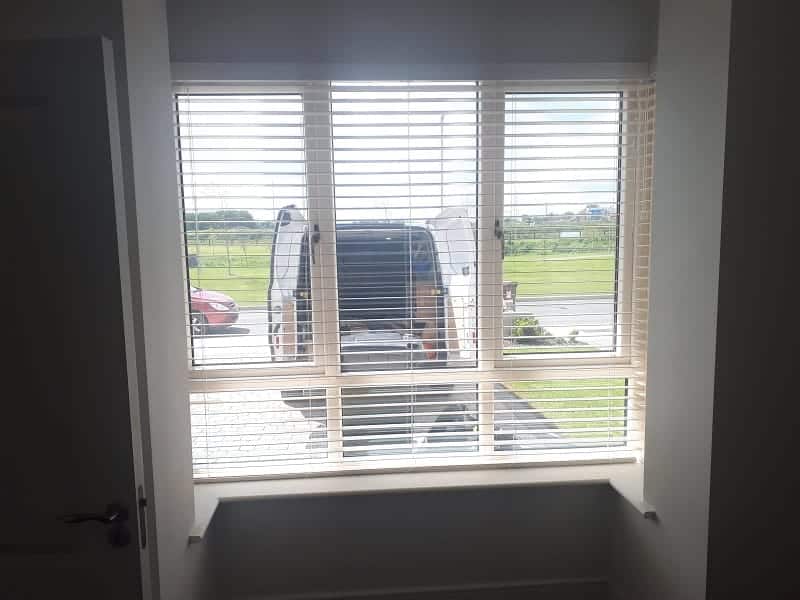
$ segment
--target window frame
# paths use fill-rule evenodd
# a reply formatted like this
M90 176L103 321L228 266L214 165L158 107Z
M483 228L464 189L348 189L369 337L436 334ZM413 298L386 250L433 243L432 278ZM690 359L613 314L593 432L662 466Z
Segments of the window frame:
M628 124L624 116L624 105L629 91L623 83L568 83L564 84L520 82L503 85L503 102L507 93L561 93L568 94L591 93L617 93L620 97L620 119L618 171L620 176L617 193L617 246L615 262L614 321L614 349L609 351L585 352L579 357L567 352L556 356L552 354L509 358L503 355L501 349L495 361L496 368L523 368L536 369L540 367L593 365L633 366L631 349L633 344L632 312L633 302L633 267L635 260L636 194L629 191L637 184L634 177L636 156L623 159L623 149L635 133L627 133ZM502 190L496 195L495 211L502 223L505 216L504 209L505 195ZM628 315L623 323L619 323L619 315ZM502 266L502 256L495 256L493 260L499 260ZM499 334L502 341L503 335L501 327ZM498 335L495 324L492 330ZM505 165L501 157L500 164ZM621 244L622 252L618 252Z
M321 234L318 244L309 243L313 328L313 360L309 362L267 363L243 367L192 364L192 340L188 345L190 393L270 389L279 390L297 389L299 380L316 377L318 386L327 390L328 461L343 462L342 411L341 389L352 386L432 384L453 382L476 384L480 399L498 382L585 378L641 378L631 350L636 335L632 323L634 306L637 220L635 178L638 156L624 156L623 147L636 131L629 132L623 113L631 85L621 81L579 82L515 82L474 80L477 96L477 224L478 236L477 331L492 331L491 338L479 334L476 366L440 369L399 371L342 372L340 356L338 294L335 235L324 235L335 230L336 219L335 202L331 81L285 82L176 83L173 88L173 102L178 95L213 93L290 93L302 96L306 202L309 232L318 227ZM503 278L503 238L496 233L498 223L502 231L504 208L505 103L508 92L551 93L620 92L620 153L617 244L623 248L615 262L616 287L614 297L614 351L509 358L503 356L502 282ZM494 403L479 400L478 428L480 455L494 454ZM548 462L540 457L527 457L525 464ZM190 285L188 263L184 261L185 287ZM180 201L183 205L182 181L179 173ZM480 268L489 261L500 268ZM180 234L186 252L185 227ZM619 315L629 315L618 326Z
M172 89L173 103L177 104L178 95L227 94L231 95L242 94L295 94L300 96L303 107L303 155L305 183L306 190L310 189L309 178L309 167L308 148L310 141L308 118L310 112L307 108L311 102L308 97L308 90L319 86L314 82L246 82L224 82L214 83L206 82L196 84L174 83ZM265 362L256 366L241 367L194 364L193 342L190 338L188 346L190 393L197 391L196 382L223 377L227 379L249 378L258 375L270 377L276 372L291 376L326 375L323 344L313 343L312 361ZM321 266L311 259L312 327L320 327L320 336L327 335L318 316L323 314L323 303L320 293ZM310 226L314 222L312 215L323 213L321 200L317 197L312 207L312 195L306 192L308 222ZM182 215L186 212L183 191L183 173L178 169L178 183ZM188 256L184 258L184 281L187 291L191 283L188 268ZM187 255L186 249L188 244L182 216L181 220L183 244L182 255ZM180 132L176 130L176 144L180 143ZM188 292L185 312L188 319ZM309 258L314 249L309 243ZM176 152L180 153L181 149L178 144ZM321 186L315 179L315 186ZM315 177L322 176L316 172Z

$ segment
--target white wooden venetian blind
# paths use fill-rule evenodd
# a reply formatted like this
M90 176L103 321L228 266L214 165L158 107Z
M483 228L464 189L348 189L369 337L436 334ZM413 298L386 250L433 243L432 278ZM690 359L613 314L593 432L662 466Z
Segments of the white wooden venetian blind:
M363 470L581 460L627 460L640 451L645 402L647 309L654 91L647 83L466 82L295 82L177 87L175 96L177 153L180 169L187 268L187 348L192 377L191 406L195 477L205 479Z

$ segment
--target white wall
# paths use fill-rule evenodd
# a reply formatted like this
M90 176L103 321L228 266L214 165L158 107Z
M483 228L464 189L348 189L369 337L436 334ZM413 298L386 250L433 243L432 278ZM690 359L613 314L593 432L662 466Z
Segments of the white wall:
M188 385L185 340L184 290L180 243L180 220L171 109L171 84L165 6L163 0L122 0L129 96L141 287L141 299L146 373L149 444L151 450L150 515L155 521L159 581L162 600L194 600L209 592L208 568L204 561L205 547L187 546L188 533L193 523L194 507L189 426Z
M620 503L614 557L615 594L618 598L685 599L705 598L709 512L709 487L713 413L717 306L730 25L731 0L661 0L659 29L654 196L645 477L645 498L657 509L659 523L644 522L639 514Z
M504 65L524 63L559 63L567 70L570 63L648 63L655 54L657 0L562 0L557 2L538 0L403 0L367 0L267 2L255 0L168 0L171 57L173 62L266 63L285 66L278 76L301 78L324 77L334 64L340 67L333 76L374 77L454 77L477 76L476 65L490 68L481 72L488 78L510 78L510 71L497 71ZM438 65L448 65L445 71L429 68Z

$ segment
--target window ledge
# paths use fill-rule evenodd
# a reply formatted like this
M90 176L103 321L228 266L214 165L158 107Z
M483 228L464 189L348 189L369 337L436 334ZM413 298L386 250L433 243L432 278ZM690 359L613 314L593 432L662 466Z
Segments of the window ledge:
M305 496L364 494L396 492L518 486L608 484L646 518L655 518L655 509L644 500L642 463L619 464L520 467L508 468L478 468L465 470L346 475L271 480L267 481L246 481L215 483L198 483L194 485L195 507L195 521L189 536L189 543L196 543L202 540L220 502L230 502Z

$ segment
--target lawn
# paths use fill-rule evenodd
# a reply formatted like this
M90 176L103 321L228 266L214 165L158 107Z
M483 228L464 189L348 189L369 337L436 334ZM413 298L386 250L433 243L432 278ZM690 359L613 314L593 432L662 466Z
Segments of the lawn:
M263 306L266 302L267 287L269 282L270 255L271 243L252 243L244 245L232 244L228 247L222 244L212 245L188 245L189 254L197 255L200 266L188 269L191 284L201 288L223 292L230 296L242 306Z
M540 412L546 419L588 419L584 421L561 423L556 426L560 429L597 429L611 427L624 428L625 421L608 419L626 417L626 380L622 378L605 379L559 380L528 381L514 382L508 385L519 397L527 401L530 406ZM624 431L598 432L575 432L565 433L565 437L619 438L624 435Z
M524 296L605 293L612 293L614 289L614 256L609 254L548 253L547 255L535 254L524 254L507 257L503 264L503 280L518 282L517 296ZM270 261L270 242L245 244L189 245L189 253L197 255L200 267L189 268L190 281L195 286L227 293L242 306L265 305Z
M503 264L503 281L518 281L517 296L542 296L572 294L598 294L613 293L615 274L614 256L608 253L584 254L560 253L562 254L524 254L506 257Z

